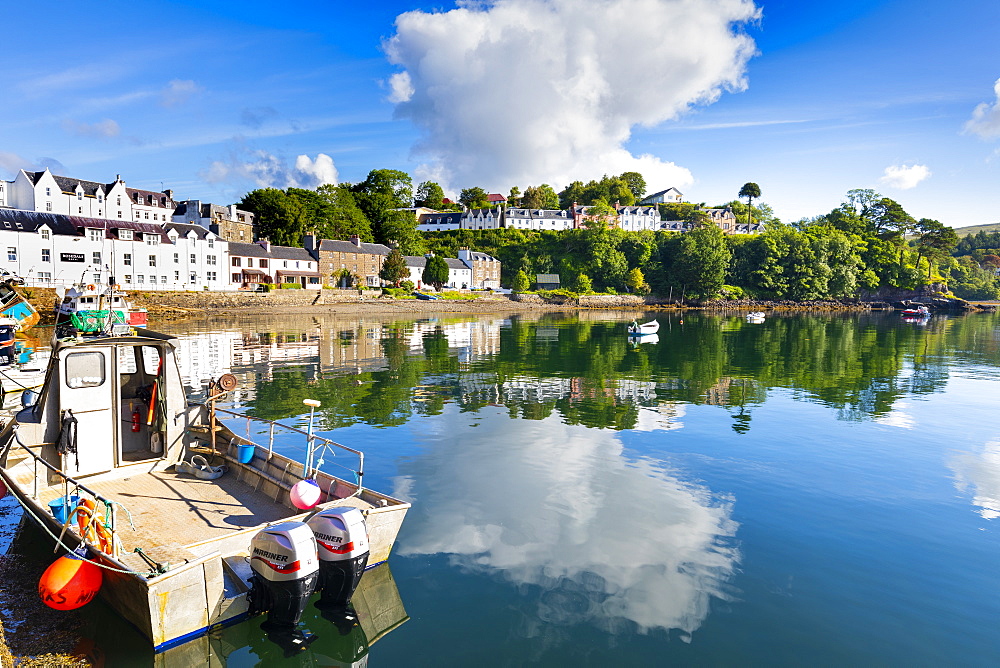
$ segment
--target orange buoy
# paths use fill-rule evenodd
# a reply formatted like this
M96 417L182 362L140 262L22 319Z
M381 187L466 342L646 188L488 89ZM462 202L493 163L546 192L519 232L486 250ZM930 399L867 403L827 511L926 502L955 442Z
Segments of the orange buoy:
M94 598L102 585L103 575L101 568L72 554L68 554L58 559L46 569L39 581L38 590L42 601L48 606L57 610L71 610L84 606Z

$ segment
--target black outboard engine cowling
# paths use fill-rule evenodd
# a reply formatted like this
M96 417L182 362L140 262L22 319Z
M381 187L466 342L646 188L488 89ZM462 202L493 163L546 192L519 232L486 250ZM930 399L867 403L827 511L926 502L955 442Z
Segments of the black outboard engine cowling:
M348 605L367 565L369 554L369 541L364 516L358 508L336 507L320 511L306 522L314 533L318 548L321 597L316 606L320 608L342 608Z
M301 522L290 521L271 526L259 532L251 541L251 567L254 573L251 579L250 604L251 614L267 611L268 617L265 625L274 628L293 628L299 621L309 598L315 590L319 574L316 542L309 527Z

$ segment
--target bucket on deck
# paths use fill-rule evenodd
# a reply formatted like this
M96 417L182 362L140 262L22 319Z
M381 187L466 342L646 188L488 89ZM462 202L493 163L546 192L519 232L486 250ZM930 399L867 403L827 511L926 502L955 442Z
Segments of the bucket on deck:
M239 444L235 444L237 460L242 464L246 464L250 463L253 457L255 449L255 445L238 443Z
M55 519L61 524L65 524L66 520L79 504L80 496L72 495L67 498L66 496L60 497L48 503L50 511Z

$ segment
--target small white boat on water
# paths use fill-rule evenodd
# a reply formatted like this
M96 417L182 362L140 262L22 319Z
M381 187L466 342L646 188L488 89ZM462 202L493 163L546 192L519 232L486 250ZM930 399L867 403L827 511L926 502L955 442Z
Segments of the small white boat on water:
M633 321L628 327L628 334L631 336L638 336L649 335L657 333L659 328L659 324L657 320L653 320L642 324L638 324L637 321Z
M144 330L140 335L79 337L55 340L41 392L22 394L23 407L0 432L0 478L25 509L25 515L53 538L60 556L82 546L86 563L73 567L101 573L100 596L161 651L258 612L268 612L268 623L294 627L313 589L342 602L346 584L352 582L347 601L363 571L386 560L410 504L363 487L363 453L311 433L285 425L215 408L215 401L236 386L235 378L226 375L210 385L206 404L188 404L177 362L177 340L167 335ZM68 593L47 588L42 598L48 603L85 605L97 591ZM306 451L301 462L278 452L295 446ZM338 465L342 478L324 470Z
M104 286L92 284L79 284L70 288L63 293L61 288L56 290L60 299L55 308L57 333L69 335L78 332L86 334L125 334L136 328L146 328L148 318L146 308L136 308L129 300L127 293L121 291L117 285Z
M746 316L747 322L755 324L759 324L764 322L766 317L766 313L757 311L755 312L749 312Z

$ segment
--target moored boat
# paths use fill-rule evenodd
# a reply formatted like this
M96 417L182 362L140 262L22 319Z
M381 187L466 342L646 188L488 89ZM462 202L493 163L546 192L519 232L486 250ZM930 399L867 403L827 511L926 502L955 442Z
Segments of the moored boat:
M930 317L931 313L928 307L920 304L919 306L909 307L903 310L901 314L904 318L923 318Z
M56 327L58 333L65 334L80 332L87 334L120 334L127 333L134 328L143 328L147 326L148 318L146 308L136 308L128 299L127 293L121 291L117 285L102 286L93 284L78 284L65 291L56 307Z
M747 322L755 324L759 324L764 322L766 318L766 314L763 312L756 311L747 313L746 318Z
M653 320L642 324L637 323L637 321L633 321L628 327L628 331L629 335L649 335L657 333L659 328L659 324L657 320Z
M419 292L414 292L413 295L419 300L435 300L439 299L437 296Z
M103 570L102 598L119 614L138 628L158 652L250 615L253 600L260 612L259 572L267 566L283 576L290 573L275 551L250 550L260 538L290 527L300 534L305 520L332 512L361 511L369 548L359 569L385 562L410 504L363 487L363 453L292 427L215 408L215 401L236 385L231 375L210 386L210 399L204 404L188 404L177 363L176 338L145 330L140 335L77 337L55 341L43 387L34 403L28 401L0 433L0 475L26 511L26 516L44 529L65 551L83 545L87 558ZM302 462L288 456L282 432L307 448ZM296 492L304 480L317 487L312 508ZM324 460L343 466L342 478L324 469ZM237 434L227 423L246 425L246 433ZM345 466L345 455L356 460Z
M17 331L25 331L37 324L39 320L39 314L32 304L14 288L22 283L21 279L8 274L0 283L0 318L10 318L17 324Z

